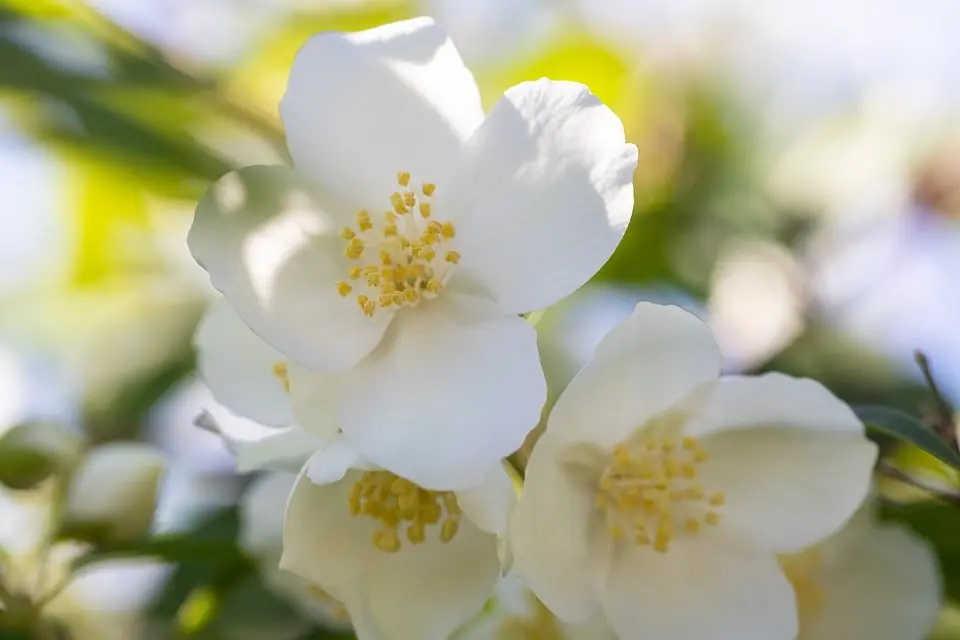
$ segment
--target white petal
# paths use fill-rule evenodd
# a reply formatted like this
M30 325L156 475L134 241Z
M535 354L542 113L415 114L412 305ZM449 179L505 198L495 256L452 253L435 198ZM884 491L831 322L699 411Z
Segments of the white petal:
M336 374L323 374L301 367L294 367L289 370L290 399L296 420L304 429L320 437L328 439L336 435L339 431L337 424L337 414L340 400L342 375Z
M726 376L715 385L705 386L697 390L697 410L685 426L685 433L699 437L726 430L775 425L796 427L810 430L863 435L864 427L849 406L842 402L821 384L811 379L797 378L778 373L768 373L758 376Z
M197 425L220 435L228 449L235 455L237 470L242 473L263 469L298 471L304 463L325 441L297 426L279 428L267 427L239 417L226 415L227 411L220 411L218 416L206 411L195 420Z
M706 493L723 492L726 500L721 525L777 552L795 551L820 541L836 532L853 515L868 493L877 452L876 446L861 435L849 433L834 433L779 426L773 422L769 427L724 432L705 439L701 443L711 458L700 466L700 477ZM807 407L797 406L792 411L804 411Z
M391 638L398 640L445 640L484 605L493 592L500 575L500 567L495 536L483 533L467 520L461 522L460 532L447 544L440 543L429 531L425 543L420 545L406 545L396 554L381 554L371 566L366 583L371 612L379 627L390 630Z
M457 490L477 486L492 466L521 446L527 434L538 422L547 391L537 351L535 331L520 318L499 316L491 302L448 293L399 317L395 327L378 350L345 375L339 424L353 446L368 460L426 488Z
M283 551L280 567L320 586L348 605L343 593L359 581L376 554L383 554L371 542L379 524L371 518L352 516L349 510L349 492L361 472L352 471L341 481L325 485L312 483L303 472L298 479L287 503L283 532Z
M593 442L608 448L622 441L637 427L686 396L696 385L718 378L721 366L721 356L709 329L695 316L677 307L640 303L634 312L606 335L597 347L594 357L567 386L550 414L547 430L551 437L564 442Z
M241 318L263 339L290 358L319 371L334 371L348 368L365 356L378 344L393 314L382 313L373 318L364 317L354 298L340 296L335 284L346 277L348 267L339 233L342 226L354 220L343 216L345 209L302 176L286 168L254 166L226 175L199 202L187 240L194 257L207 271L214 287L221 291Z
M581 84L543 80L522 83L508 90L471 141L471 156L449 195L457 201L457 236L463 258L456 274L474 279L494 294L505 313L520 313L546 307L573 292L594 275L613 253L624 233L634 206L632 178L637 164L637 147L625 142L623 126L617 116Z
M306 475L313 483L321 485L340 481L351 468L356 468L361 459L358 453L350 446L342 435L337 435L330 440L311 457L307 464Z
M535 448L527 466L524 488L510 520L509 537L515 570L548 608L564 621L577 622L585 620L598 609L596 592L599 581L606 574L611 540L595 509L595 490L560 466L551 442L541 439Z
M240 527L238 541L241 548L255 557L268 557L279 552L281 547L283 522L286 502L292 491L297 475L290 473L276 472L262 475L253 482L243 496L239 505Z
M484 479L482 484L475 488L457 492L458 503L465 514L475 525L483 531L501 536L505 534L510 514L516 502L516 495L511 478L502 465L498 464L491 468Z
M655 638L659 640L794 640L797 632L797 619L792 588L772 555L763 554L735 544L722 544L717 540L707 545L704 538L675 542L667 553L660 554L634 546L619 554L612 566L603 598L603 607L609 623L622 638Z
M324 33L313 37L297 54L280 108L290 151L296 166L331 188L340 190L356 208L389 209L389 194L398 190L397 173L410 172L416 180L437 183L462 154L463 143L484 120L479 93L472 76L444 31L429 18L417 18L356 33Z
M821 566L815 578L822 591L822 607L808 615L801 609L800 640L844 640L848 638L868 638L872 640L921 640L927 637L936 620L941 604L941 584L936 557L929 544L897 525L882 525L867 518L856 517L842 532L819 547Z
M212 305L200 323L195 339L198 369L203 380L217 401L239 416L270 426L285 426L293 423L289 397L280 378L273 372L276 363L285 364L288 358L267 344L248 327L225 300L220 299Z

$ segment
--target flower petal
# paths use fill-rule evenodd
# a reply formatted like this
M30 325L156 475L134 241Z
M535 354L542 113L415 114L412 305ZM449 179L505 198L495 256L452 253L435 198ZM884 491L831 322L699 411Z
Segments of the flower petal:
M659 640L742 640L748 638L771 640L794 640L797 632L797 617L792 589L772 554L759 553L741 545L713 540L708 545L701 538L676 541L667 553L658 554L646 549L634 547L619 554L611 569L602 600L604 611L612 627L622 638L655 638Z
M796 378L778 373L767 373L759 376L726 376L715 385L706 385L696 391L697 402L700 406L685 426L685 432L690 435L701 437L725 430L775 425L862 436L864 432L863 424L849 407L818 382L810 379Z
M479 485L491 466L520 447L529 431L537 424L546 394L545 382L539 360L535 332L522 318L500 316L490 301L447 293L398 317L398 323L378 350L345 375L339 424L349 441L367 460L428 489L460 490Z
M349 491L362 472L352 470L341 481L325 485L314 484L306 476L305 469L296 482L287 504L283 532L283 553L279 566L312 583L319 585L346 604L345 592L360 580L376 554L383 554L371 542L379 523L370 518L352 516L349 510Z
M332 438L310 458L307 464L306 474L309 479L316 484L327 484L341 480L351 468L356 468L361 459L358 453L350 446L342 435L337 435Z
M301 367L292 367L289 371L290 400L296 421L307 431L325 439L332 438L338 434L337 417L343 376L336 374L323 374Z
M270 556L281 548L283 519L285 506L297 478L296 474L281 472L263 474L253 482L244 494L239 505L240 523L238 543L242 549L253 556L260 558Z
M815 578L822 591L822 605L808 615L801 609L800 640L834 640L846 638L869 638L873 640L919 640L926 637L933 627L941 606L941 584L936 557L929 544L910 533L901 526L880 524L867 517L857 517L840 533L818 547L822 565Z
M493 466L484 479L482 484L475 488L457 492L458 503L466 516L482 531L500 536L505 535L510 514L516 502L516 494L510 477L501 464Z
M343 225L354 220L342 217L343 209L330 194L322 193L304 177L286 168L257 166L230 173L210 189L198 205L187 241L196 260L206 269L215 288L221 291L244 322L268 343L292 359L321 372L347 369L369 353L379 342L393 315L384 312L371 319L364 316L353 298L340 296L335 285L347 275L347 259L342 255L343 241L338 234Z
M221 436L226 447L235 455L238 472L244 473L261 469L283 470L297 472L304 463L325 441L297 426L279 428L267 427L251 421L231 415L225 410L219 410L217 415L208 410L198 416L195 422L198 426Z
M495 536L484 533L467 520L461 522L460 530L448 544L441 543L436 537L429 535L424 543L419 545L406 545L397 553L380 555L371 565L366 584L370 608L378 627L389 630L395 640L445 640L484 605L493 592L500 575L500 567Z
M218 402L236 414L262 424L273 426L285 426L293 423L290 401L282 380L275 373L275 364L285 365L287 358L267 344L248 327L225 300L221 299L212 305L200 323L195 339L200 376Z
M701 466L700 477L707 492L723 492L726 496L723 518L727 525L778 552L794 551L810 545L836 532L854 513L868 493L878 448L864 436L862 425L847 406L815 382L772 373L758 377L727 377L695 391L697 411L684 427L685 434L698 437L711 458Z
M718 378L721 367L721 355L709 329L695 316L677 307L640 303L632 314L608 333L598 345L594 357L567 386L550 414L547 430L551 437L564 442L593 442L603 447L610 447L623 440L637 427L682 399L699 384Z
M702 445L711 457L699 467L702 485L709 493L722 492L725 496L721 526L729 528L775 552L792 552L813 544L835 533L851 517L868 493L877 452L876 445L862 436L848 434L810 431L798 428L772 426L725 432L703 440Z
M389 206L389 195L398 189L397 172L409 172L418 180L436 183L462 154L463 143L482 122L484 116L476 83L444 31L429 18L416 18L355 33L325 33L312 37L296 56L280 110L287 136L287 143L296 166L331 188L338 188L358 210L361 206L374 210Z
M515 571L522 577L537 596L555 615L568 622L582 622L598 610L596 586L606 571L608 549L602 545L611 541L595 510L595 490L560 466L553 444L541 438L534 450L527 465L524 488L510 520L509 538Z
M457 236L463 258L456 274L474 279L495 295L504 313L520 313L546 307L575 291L597 272L613 253L624 233L634 207L633 176L637 163L637 147L625 142L623 126L617 116L581 84L544 80L525 82L508 90L471 141L471 156L450 191L457 205ZM437 206L446 212L445 198Z

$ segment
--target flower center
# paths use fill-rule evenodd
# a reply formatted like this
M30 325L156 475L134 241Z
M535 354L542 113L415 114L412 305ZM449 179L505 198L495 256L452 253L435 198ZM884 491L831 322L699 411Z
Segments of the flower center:
M396 309L415 306L422 298L434 298L443 288L461 255L450 247L456 232L452 222L432 219L432 199L436 185L429 183L422 184L419 194L410 188L410 173L399 173L397 179L401 190L390 195L391 209L379 215L372 215L365 209L356 213L356 227L344 227L340 234L346 243L343 255L355 263L348 267L347 278L335 284L338 291L344 297L353 294L363 314L371 318L379 308Z
M822 610L826 600L822 585L818 579L818 575L822 560L820 551L815 547L798 553L779 557L779 562L784 573L794 589L797 608L801 629L801 638L805 619L808 621L818 616Z
M401 529L405 528L406 538L414 545L424 543L427 527L440 526L439 540L444 543L451 541L458 532L461 511L454 493L449 491L428 491L407 480L386 471L366 471L351 489L349 500L350 513L355 516L367 516L379 521L382 526L373 536L373 545L386 552L392 553L401 549Z
M290 383L287 363L283 361L278 361L273 364L272 369L273 374L280 382L286 392L289 393L290 389Z
M531 594L529 598L533 610L531 614L514 616L505 621L501 627L498 636L499 640L561 640L565 637L560 628L557 618L550 612L548 608Z
M698 466L707 460L707 453L696 438L686 437L676 440L648 437L639 442L623 443L614 448L612 460L602 474L596 497L597 508L605 512L608 528L614 539L629 535L637 545L651 545L655 551L663 553L669 550L670 543L677 535L698 533L703 525L714 526L719 525L720 515L718 509L725 504L725 495L721 493L706 494L699 480Z

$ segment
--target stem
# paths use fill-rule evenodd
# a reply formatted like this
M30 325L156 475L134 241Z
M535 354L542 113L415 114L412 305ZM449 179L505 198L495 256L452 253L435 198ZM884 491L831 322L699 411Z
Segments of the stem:
M898 469L887 461L881 461L877 468L878 472L887 477L903 482L928 493L938 498L955 505L960 506L960 492L953 491L937 486L931 484L907 474Z
M957 435L954 422L953 409L942 393L932 371L932 367L929 358L921 351L917 350L914 355L917 364L934 398L937 414L937 419L933 429L947 442L957 448Z

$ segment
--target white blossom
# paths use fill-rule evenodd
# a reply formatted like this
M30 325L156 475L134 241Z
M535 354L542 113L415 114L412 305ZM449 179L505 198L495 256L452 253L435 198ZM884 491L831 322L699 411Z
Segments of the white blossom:
M632 176L637 162L637 148L625 142L622 122L582 85L543 79L510 88L485 118L475 82L444 32L431 19L419 18L352 34L327 33L314 36L297 54L280 108L295 169L255 166L227 175L200 201L188 239L192 253L246 324L285 358L298 422L309 432L317 411L309 406L321 388L335 394L334 422L355 449L373 463L429 488L454 489L476 486L495 462L518 448L539 418L546 391L533 330L517 314L548 306L577 289L603 265L621 239L633 208Z
M672 640L794 639L797 632L797 617L791 585L777 563L777 554L799 551L838 531L866 496L877 451L853 412L818 383L777 374L720 377L720 352L705 325L680 308L642 304L600 342L594 357L562 393L528 462L524 491L511 521L510 536L515 571L556 615L567 621L584 620L600 612L621 637Z
M873 640L922 640L928 636L936 621L942 602L942 588L936 556L931 546L900 525L879 522L871 506L865 506L840 532L817 545L797 553L781 557L780 561L796 593L800 632L797 640L845 640L849 638L869 638Z

